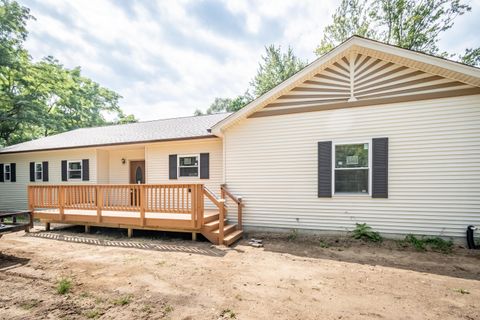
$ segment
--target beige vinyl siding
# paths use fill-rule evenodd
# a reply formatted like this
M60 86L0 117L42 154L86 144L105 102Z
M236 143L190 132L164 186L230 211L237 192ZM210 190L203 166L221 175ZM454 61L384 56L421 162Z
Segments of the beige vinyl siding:
M199 139L151 144L146 146L146 160L147 182L153 184L157 183L161 184L168 183L202 183L219 196L220 189L223 179L223 175L222 166L223 162L222 141L217 138L210 138L208 139ZM175 180L169 180L169 155L173 154L182 155L198 155L201 153L209 153L210 178L206 179L181 177Z
M97 164L97 183L102 184L108 184L109 182L109 152L105 150L97 150L97 158L96 156Z
M113 149L109 150L109 184L128 184L130 181L130 161L141 160L145 160L145 151L144 147L138 148L134 149ZM125 159L125 164L122 163L122 159Z
M96 161L96 153L95 149L78 149L76 150L65 150L42 152L38 152L11 154L0 155L0 163L16 163L16 182L0 182L0 210L11 209L27 209L28 205L27 200L27 186L30 184L38 185L51 184L74 184L95 183L97 178ZM73 181L65 182L61 181L61 160L81 160L83 159L89 159L90 181ZM29 162L42 162L47 160L49 164L49 182L40 181L30 182L30 173Z
M466 227L470 224L480 225L480 121L480 95L462 97L324 111L247 119L225 131L225 175L227 186L237 195L242 195L245 201L244 222L246 226L346 231L352 229L356 224L365 222L383 233L398 234L412 233L463 237ZM368 196L335 196L328 198L317 198L317 145L318 141L349 142L365 141L377 137L389 137L389 199L373 199Z

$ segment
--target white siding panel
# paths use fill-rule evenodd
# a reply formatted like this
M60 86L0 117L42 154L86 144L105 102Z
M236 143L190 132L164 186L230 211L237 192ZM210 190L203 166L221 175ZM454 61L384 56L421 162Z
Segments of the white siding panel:
M129 161L145 160L145 150L142 146L142 148L132 149L113 149L109 150L109 184L129 184L130 180L130 165ZM122 159L125 159L125 164L122 163Z
M109 152L105 150L97 150L97 183L102 184L108 184L109 182Z
M155 184L182 183L202 183L219 196L220 186L223 182L223 175L222 166L223 162L222 141L217 138L211 138L209 139L196 139L174 142L168 142L152 144L147 145L146 150L146 159L147 183ZM202 153L209 153L210 179L188 178L179 178L176 180L169 180L169 154L175 154L180 155L199 154Z
M361 223L365 222L383 233L400 234L413 233L452 236L463 236L467 225L472 224L480 225L480 122L480 96L472 96L378 106L344 109L247 119L228 129L225 134L225 168L226 182L233 193L244 197L245 205L244 222L246 226L346 231L353 228L356 222ZM317 198L317 141L357 142L375 137L389 137L389 199L373 199L367 196L335 196L331 198Z
M28 209L27 196L27 187L29 184L36 185L61 184L76 184L95 183L97 178L96 159L96 153L95 149L73 149L71 150L40 152L10 154L0 155L0 163L16 163L16 182L0 182L0 210L13 209ZM81 160L83 159L89 159L90 172L89 181L61 182L61 160ZM41 162L44 161L49 161L49 182L30 182L30 173L29 162Z

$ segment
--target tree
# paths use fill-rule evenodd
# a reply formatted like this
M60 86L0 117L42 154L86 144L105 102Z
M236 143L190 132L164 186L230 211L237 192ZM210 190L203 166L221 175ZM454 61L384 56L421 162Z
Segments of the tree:
M439 50L438 43L441 33L451 28L456 18L465 13L471 11L471 7L460 0L425 0L421 1L411 0L342 0L341 4L333 16L333 23L325 28L323 37L316 51L317 55L322 55L353 35L360 35L404 48L447 57L448 54ZM471 61L467 57L466 61Z
M266 52L266 56L262 56L262 60L259 65L259 68L256 75L252 81L251 85L256 96L257 97L265 93L293 75L294 74L305 67L307 63L302 61L294 55L292 47L288 47L286 54L281 52L281 46L278 47L271 45L265 48Z
M116 93L83 76L79 67L72 69L67 69L57 60L52 57L47 57L35 63L23 47L23 43L27 37L26 22L33 18L29 13L29 9L21 6L14 1L0 0L0 51L2 55L0 61L0 145L8 145L78 128L108 124L104 116L108 112L116 117L116 122L127 122L136 121L133 115L126 116L119 107L118 102L121 97Z
M293 75L300 70L305 67L307 63L302 61L294 55L292 48L288 48L286 53L282 53L280 46L271 45L265 48L266 54L261 57L261 61L256 75L250 84L251 87L242 95L240 95L233 99L229 98L216 98L206 111L206 114L225 112L233 112L238 111L254 99L249 89L251 89L257 97L265 93ZM194 114L199 115L203 114L201 110L197 109Z

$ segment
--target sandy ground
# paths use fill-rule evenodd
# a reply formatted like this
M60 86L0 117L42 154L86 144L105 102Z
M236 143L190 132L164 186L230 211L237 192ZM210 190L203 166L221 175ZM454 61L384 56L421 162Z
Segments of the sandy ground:
M77 236L101 239L109 239L157 245L157 250L103 246L68 242L29 236L22 232L7 235L0 239L0 319L9 319L235 319L480 319L480 253L457 248L451 254L416 252L412 249L401 249L392 240L379 246L341 238L337 239L299 238L289 242L285 236L265 235L265 248L257 249L242 242L230 249L212 247L208 242L195 242L184 240L135 238L131 240L115 235L75 233ZM67 277L73 285L69 293L61 295L56 292L57 282ZM68 236L71 231L54 231Z

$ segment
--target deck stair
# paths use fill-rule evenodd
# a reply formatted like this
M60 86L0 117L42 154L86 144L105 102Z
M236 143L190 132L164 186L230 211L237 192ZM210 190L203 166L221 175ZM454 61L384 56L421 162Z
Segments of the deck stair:
M224 245L229 246L231 245L243 237L243 231L241 227L242 219L242 210L243 206L242 199L234 196L227 190L225 186L222 186L222 198L217 197L213 192L206 188L205 189L205 195L218 207L218 211L217 211L205 216L201 232L208 240L217 245ZM225 197L228 196L237 205L238 213L238 224L231 224L226 217L228 208L225 204Z

